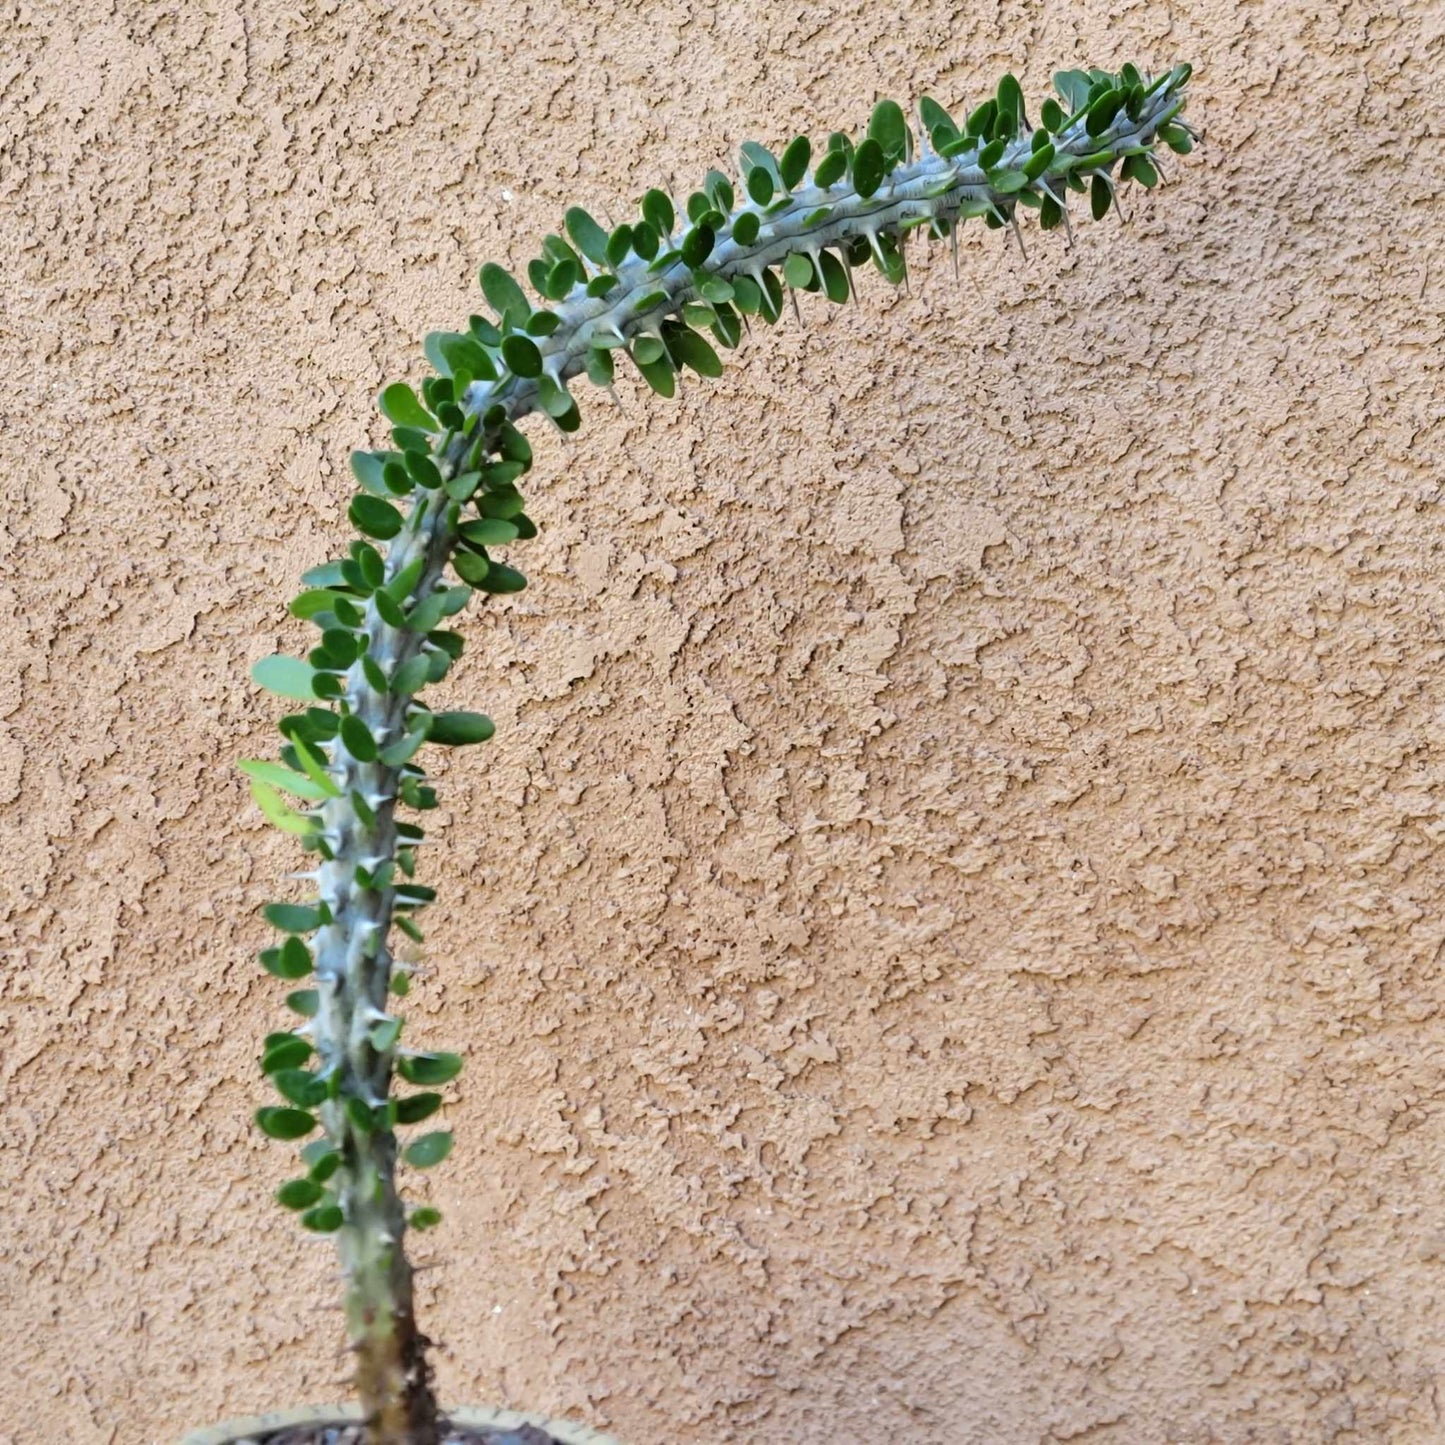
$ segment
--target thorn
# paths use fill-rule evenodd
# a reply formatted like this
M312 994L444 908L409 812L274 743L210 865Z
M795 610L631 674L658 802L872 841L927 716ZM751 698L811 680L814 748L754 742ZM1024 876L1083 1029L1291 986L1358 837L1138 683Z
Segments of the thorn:
M1011 210L1008 215L1009 224L1020 251L1022 259L1027 263L1027 255L1020 228L1018 224L1015 210Z
M953 265L955 281L960 280L959 252L958 243L958 221L956 217L951 226L950 233Z
M796 291L793 287L789 286L789 292L795 317L801 327L807 325L804 321L798 301Z

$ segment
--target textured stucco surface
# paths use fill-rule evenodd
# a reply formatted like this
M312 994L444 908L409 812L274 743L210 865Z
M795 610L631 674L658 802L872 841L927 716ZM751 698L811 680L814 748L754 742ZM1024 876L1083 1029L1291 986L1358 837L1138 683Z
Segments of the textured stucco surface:
M572 200L612 214L658 179L685 189L739 141L860 123L878 94L974 98L1012 65L1035 100L1056 64L1192 61L1205 149L1171 169L1183 182L1064 244L1031 231L1028 263L980 228L963 239L964 279L915 255L911 298L867 280L862 307L753 335L722 380L669 405L624 383L567 448L539 431L529 592L470 620L471 648L446 697L494 713L499 740L442 765L446 828L415 1030L472 1058L450 1113L460 1148L425 1185L449 1221L419 1247L444 1394L578 1414L641 1445L681 1442L1437 1441L1445 1437L1445 1019L1445 589L1442 538L1442 10L1414 3L716 4L101 3L0 5L0 488L0 950L0 1442L157 1442L220 1416L341 1395L331 1256L268 1201L289 1156L252 1134L257 1040L283 1016L254 911L297 857L251 808L230 760L271 747L274 706L246 681L252 658L305 636L282 610L296 576L346 537L344 452L366 435L377 385L419 371L419 336L475 310L479 260L523 261Z

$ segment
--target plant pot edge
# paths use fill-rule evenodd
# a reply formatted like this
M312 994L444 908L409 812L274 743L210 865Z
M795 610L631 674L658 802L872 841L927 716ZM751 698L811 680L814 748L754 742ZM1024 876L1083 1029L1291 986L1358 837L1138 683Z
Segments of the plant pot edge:
M226 1420L216 1425L193 1430L183 1437L178 1445L232 1445L265 1431L273 1431L306 1424L334 1424L353 1423L363 1418L360 1408L352 1403L321 1406L309 1406ZM458 1407L443 1410L446 1418L461 1426L513 1428L527 1424L549 1431L561 1445L622 1445L616 1438L594 1428L563 1418L496 1407Z

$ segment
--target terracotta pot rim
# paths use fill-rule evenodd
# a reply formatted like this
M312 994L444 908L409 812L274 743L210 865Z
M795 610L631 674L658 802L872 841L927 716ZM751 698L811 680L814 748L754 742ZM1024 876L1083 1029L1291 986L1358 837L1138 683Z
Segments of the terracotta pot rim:
M352 1424L361 1418L360 1407L352 1404L301 1407L224 1421L219 1424L190 1432L180 1441L180 1445L231 1445L254 1434L307 1424ZM588 1426L558 1417L494 1407L458 1407L444 1409L445 1417L461 1426L513 1428L528 1424L547 1430L563 1445L622 1445L615 1438Z

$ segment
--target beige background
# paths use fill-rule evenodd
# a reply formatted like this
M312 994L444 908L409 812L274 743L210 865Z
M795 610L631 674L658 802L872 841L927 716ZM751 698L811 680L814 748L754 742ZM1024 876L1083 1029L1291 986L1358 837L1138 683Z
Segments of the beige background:
M1445 918L1445 556L1442 552L1442 10L1413 3L862 5L529 3L0 4L0 354L3 358L0 731L0 1185L0 1442L154 1442L225 1414L338 1397L345 1372L330 1255L269 1202L289 1155L252 1133L258 1039L284 1018L254 912L298 856L251 807L230 761L270 749L276 707L246 680L254 657L305 636L283 611L298 574L347 538L345 451L368 436L378 384L421 374L419 336L478 309L477 263L524 260L573 200L619 221L648 183L691 184L742 140L858 125L879 94L975 101L1012 65L1035 103L1056 64L1196 62L1193 116L1209 137L1167 188L1065 244L1031 230L1027 264L991 232L965 234L963 282L915 250L911 297L867 279L861 308L753 335L723 379L666 404L624 381L620 413L589 391L577 440L538 436L530 591L469 621L473 650L444 695L497 716L497 743L441 765L447 811L427 875L442 888L411 1027L472 1059L451 1112L459 1150L424 1186L449 1221L418 1247L444 1395L572 1412L644 1445L715 1442L1440 1441L1445 1314L1445 1024L1440 1015Z

